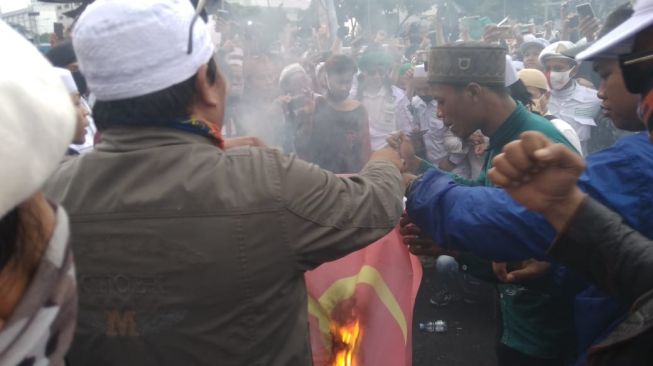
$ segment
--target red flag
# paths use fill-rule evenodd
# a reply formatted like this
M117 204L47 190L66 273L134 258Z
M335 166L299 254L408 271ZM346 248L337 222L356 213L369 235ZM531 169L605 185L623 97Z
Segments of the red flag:
M328 365L359 366L367 365L384 366L412 366L412 317L415 300L422 275L422 267L417 257L411 255L403 244L399 233L397 228L374 244L336 261L327 263L305 274L309 298L309 319L313 359L316 366ZM348 346L354 354L341 355ZM339 362L335 360L336 354L341 358ZM350 357L350 363L342 360Z

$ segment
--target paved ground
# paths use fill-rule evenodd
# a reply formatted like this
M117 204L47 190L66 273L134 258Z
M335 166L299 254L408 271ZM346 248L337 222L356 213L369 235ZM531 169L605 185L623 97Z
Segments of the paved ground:
M413 339L413 366L496 366L494 351L496 336L495 298L493 286L473 281L463 281L461 275L457 275L452 279L436 278L435 268L424 268L424 275L414 310ZM447 323L448 329L446 333L424 333L419 330L418 323L428 320L443 320ZM441 292L445 288L455 297L449 304L442 306L435 306L429 303L429 298ZM462 290L460 283L466 284L467 291ZM473 299L476 303L468 303Z

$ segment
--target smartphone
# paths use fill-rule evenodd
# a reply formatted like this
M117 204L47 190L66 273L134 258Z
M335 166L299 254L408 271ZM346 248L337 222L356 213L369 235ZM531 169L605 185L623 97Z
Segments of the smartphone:
M570 17L569 23L569 27L572 29L577 28L579 25L579 17L580 16L576 15L571 18Z
M595 17L595 14L592 7L590 3L585 3L583 4L579 4L576 8L578 14L583 17L589 17L591 18Z

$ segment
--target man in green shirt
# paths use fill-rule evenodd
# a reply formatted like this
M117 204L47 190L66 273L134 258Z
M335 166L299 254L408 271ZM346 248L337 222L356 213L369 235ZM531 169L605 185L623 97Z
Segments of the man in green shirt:
M505 69L505 50L501 47L479 43L464 42L431 49L428 67L428 75L432 93L439 106L439 113L447 127L460 138L466 139L475 131L480 129L490 140L482 173L477 180L468 180L454 176L456 183L472 186L492 186L486 175L492 164L492 158L500 153L506 144L519 138L523 131L539 131L555 142L561 143L574 150L572 146L548 120L527 111L524 106L515 102L504 85ZM573 356L575 335L574 328L573 306L575 287L569 283L561 283L563 268L550 263L531 261L507 264L486 262L470 253L455 253L462 270L498 284L501 307L502 332L497 354L499 365L562 365ZM420 197L409 193L408 212L411 213L411 203L431 199L448 188L437 183L437 177L446 173L431 169L428 164L409 154L404 154L404 158L409 169L416 173L429 172L412 184L409 192L417 188L426 196ZM527 282L512 284L510 270L518 270L532 274ZM424 243L417 238L419 230L413 227L405 241L413 247ZM492 237L479 237L478 240L492 240ZM470 216L474 214L474 207L469 207ZM402 151L411 150L402 145Z

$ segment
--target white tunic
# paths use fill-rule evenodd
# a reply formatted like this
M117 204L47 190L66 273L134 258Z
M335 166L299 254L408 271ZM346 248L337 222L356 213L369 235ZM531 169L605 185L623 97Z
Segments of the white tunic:
M364 92L363 104L367 110L369 121L371 147L373 151L379 150L387 145L387 139L393 132L402 131L410 133L417 128L413 124L413 119L408 107L410 103L404 92L400 89L392 86L392 95L388 95L386 88L382 87L377 93L370 93Z
M591 136L591 129L596 126L594 118L599 113L601 101L598 98L595 90L579 85L575 80L571 87L567 89L559 91L553 91L549 103L549 112L553 115L561 119L570 124L575 131L582 145L584 145ZM584 149L582 153L587 153Z

